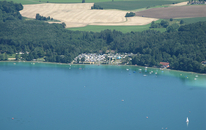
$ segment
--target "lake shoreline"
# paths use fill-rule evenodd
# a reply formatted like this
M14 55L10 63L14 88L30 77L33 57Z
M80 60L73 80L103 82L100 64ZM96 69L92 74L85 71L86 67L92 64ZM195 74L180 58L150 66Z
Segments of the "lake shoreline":
M42 63L49 64L64 65L71 65L69 66L74 65L95 65L99 66L99 64L77 64L66 63L62 63L50 62L46 62L32 61L0 61L0 63L3 62L20 62L35 63ZM188 71L177 70L169 69L165 68L167 69L163 68L153 67L148 67L146 68L156 69L154 68L158 69L163 70L175 71L187 73L190 73L202 75L206 75L205 73L200 73ZM145 68L147 66L132 65L123 65L117 64L119 65L104 64L100 64L101 65L117 66L127 66L136 67L134 66L139 67Z

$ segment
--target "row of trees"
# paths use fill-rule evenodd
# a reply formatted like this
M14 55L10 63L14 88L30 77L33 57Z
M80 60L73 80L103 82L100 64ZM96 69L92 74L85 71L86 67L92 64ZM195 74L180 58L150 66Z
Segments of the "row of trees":
M70 63L79 53L91 53L106 52L106 50L113 50L119 53L131 53L138 54L132 58L132 64L151 66L158 66L160 62L170 62L171 69L173 69L206 73L206 67L201 65L201 61L206 60L206 22L199 22L178 27L175 31L167 31L162 33L158 31L150 30L139 32L124 33L114 30L106 30L99 32L86 32L65 30L63 24L50 24L36 20L14 20L9 20L4 22L0 22L0 53L4 55L13 54L20 52L25 52L21 57L26 60L32 60L38 58L45 58L46 61L53 62L57 62ZM6 60L4 59L0 58L2 60Z
M53 20L54 19L49 17L51 16L46 17L42 16L41 15L37 13L35 18L37 19L35 20L41 20L45 21L49 20Z
M169 26L169 22L167 20L163 20L159 23L154 23L156 22L152 21L150 28L167 28ZM182 20L180 20L180 24L184 24L184 21ZM174 26L178 25L179 28L179 25L176 23L174 23L173 26ZM171 21L173 21L172 17L170 20Z

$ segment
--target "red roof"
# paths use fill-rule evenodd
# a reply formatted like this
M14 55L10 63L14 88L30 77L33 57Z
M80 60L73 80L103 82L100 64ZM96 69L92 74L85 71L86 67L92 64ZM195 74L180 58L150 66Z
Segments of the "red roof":
M164 66L168 66L169 64L169 62L160 62L160 64Z

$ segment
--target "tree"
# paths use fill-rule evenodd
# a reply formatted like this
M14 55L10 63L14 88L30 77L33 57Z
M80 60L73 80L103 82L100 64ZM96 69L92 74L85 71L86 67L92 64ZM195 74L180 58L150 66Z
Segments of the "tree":
M38 12L36 15L36 20L41 20L41 17Z
M50 20L50 16L49 15L46 19L46 20Z
M135 16L135 13L131 12L130 13L126 13L125 17L131 17Z
M85 60L85 57L82 57L81 60L82 64Z
M19 59L19 54L15 54L17 55L15 57L18 62Z
M78 57L77 59L77 63L79 63L80 59Z
M170 26L169 26L166 28L167 32L173 32L177 31L177 30L179 27L179 25L175 23L173 24Z
M3 60L4 60L4 55L2 54L0 54L0 61Z
M162 20L160 24L162 27L166 28L169 24L169 22L165 20Z
M181 19L180 24L184 24L184 21L182 20Z
M62 27L65 28L66 26L66 25L63 21L62 23Z
M95 4L90 8L93 9L104 9L100 6Z
M8 57L6 52L5 54L5 59L3 60L8 60Z

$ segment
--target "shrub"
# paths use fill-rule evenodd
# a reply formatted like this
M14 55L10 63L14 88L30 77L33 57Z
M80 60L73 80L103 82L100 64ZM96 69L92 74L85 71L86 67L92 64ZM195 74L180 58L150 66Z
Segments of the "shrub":
M103 9L101 6L97 5L94 4L91 8L92 9Z
M126 13L125 17L131 17L135 16L135 13L131 12L130 13Z

